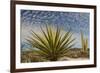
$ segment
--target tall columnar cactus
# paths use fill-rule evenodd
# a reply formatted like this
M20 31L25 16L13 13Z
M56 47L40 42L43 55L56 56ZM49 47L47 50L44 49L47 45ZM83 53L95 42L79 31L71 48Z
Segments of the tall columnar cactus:
M84 52L86 52L88 48L88 39L86 38L84 38L84 36L81 30L81 38L82 50Z

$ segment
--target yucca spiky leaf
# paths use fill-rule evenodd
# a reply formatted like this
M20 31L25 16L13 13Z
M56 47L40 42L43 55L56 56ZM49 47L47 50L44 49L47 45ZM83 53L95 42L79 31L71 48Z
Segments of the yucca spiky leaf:
M68 32L64 32L64 31L59 28L61 27L56 26L58 27L49 26L51 25L47 25L44 27L40 26L41 30L41 35L33 31L32 31L31 35L32 33L32 35L28 37L27 42L28 40L29 44L36 48L37 48L38 52L36 53L40 54L38 55L46 59L51 61L55 61L59 59L60 57L65 56L66 52L67 54L68 49L72 48L74 44L73 42L75 41L75 38L72 37L73 34L69 31Z

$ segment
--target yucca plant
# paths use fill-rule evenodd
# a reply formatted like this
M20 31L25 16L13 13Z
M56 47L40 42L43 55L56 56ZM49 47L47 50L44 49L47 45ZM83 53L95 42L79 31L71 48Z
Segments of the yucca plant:
M86 52L88 49L88 39L86 38L84 38L84 36L81 30L81 40L82 48L82 52Z
M57 26L58 27L49 26L51 25L45 25L47 26L42 27L44 26L40 26L41 32L41 34L40 34L36 32L32 31L31 36L29 36L27 40L32 47L37 49L35 51L37 50L38 55L43 58L50 61L56 61L60 59L62 57L66 56L67 53L69 49L73 47L74 44L75 46L75 43L73 43L75 40L76 39L72 37L73 35L70 30L66 32L64 32L61 28Z

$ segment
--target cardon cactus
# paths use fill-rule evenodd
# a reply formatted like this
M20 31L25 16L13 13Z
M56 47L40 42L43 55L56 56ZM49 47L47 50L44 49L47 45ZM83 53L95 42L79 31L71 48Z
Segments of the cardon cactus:
M82 52L86 52L88 49L88 39L86 38L84 38L84 36L81 30L81 40L82 48Z

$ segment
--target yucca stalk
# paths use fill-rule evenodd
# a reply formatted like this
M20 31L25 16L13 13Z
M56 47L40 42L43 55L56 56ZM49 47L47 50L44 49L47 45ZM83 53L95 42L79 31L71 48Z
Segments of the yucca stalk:
M49 26L51 25L47 25L44 27L40 27L41 29L41 36L39 33L32 31L31 36L29 36L27 40L29 43L33 48L37 48L37 52L39 56L50 61L56 61L60 58L65 56L70 48L72 48L75 43L73 43L75 40L76 39L72 37L73 33L72 35L71 31L65 32L64 33L62 29L59 28L61 27L56 26L58 27Z
M84 36L81 30L81 38L82 50L84 52L86 52L88 48L88 39L86 38L84 38Z

